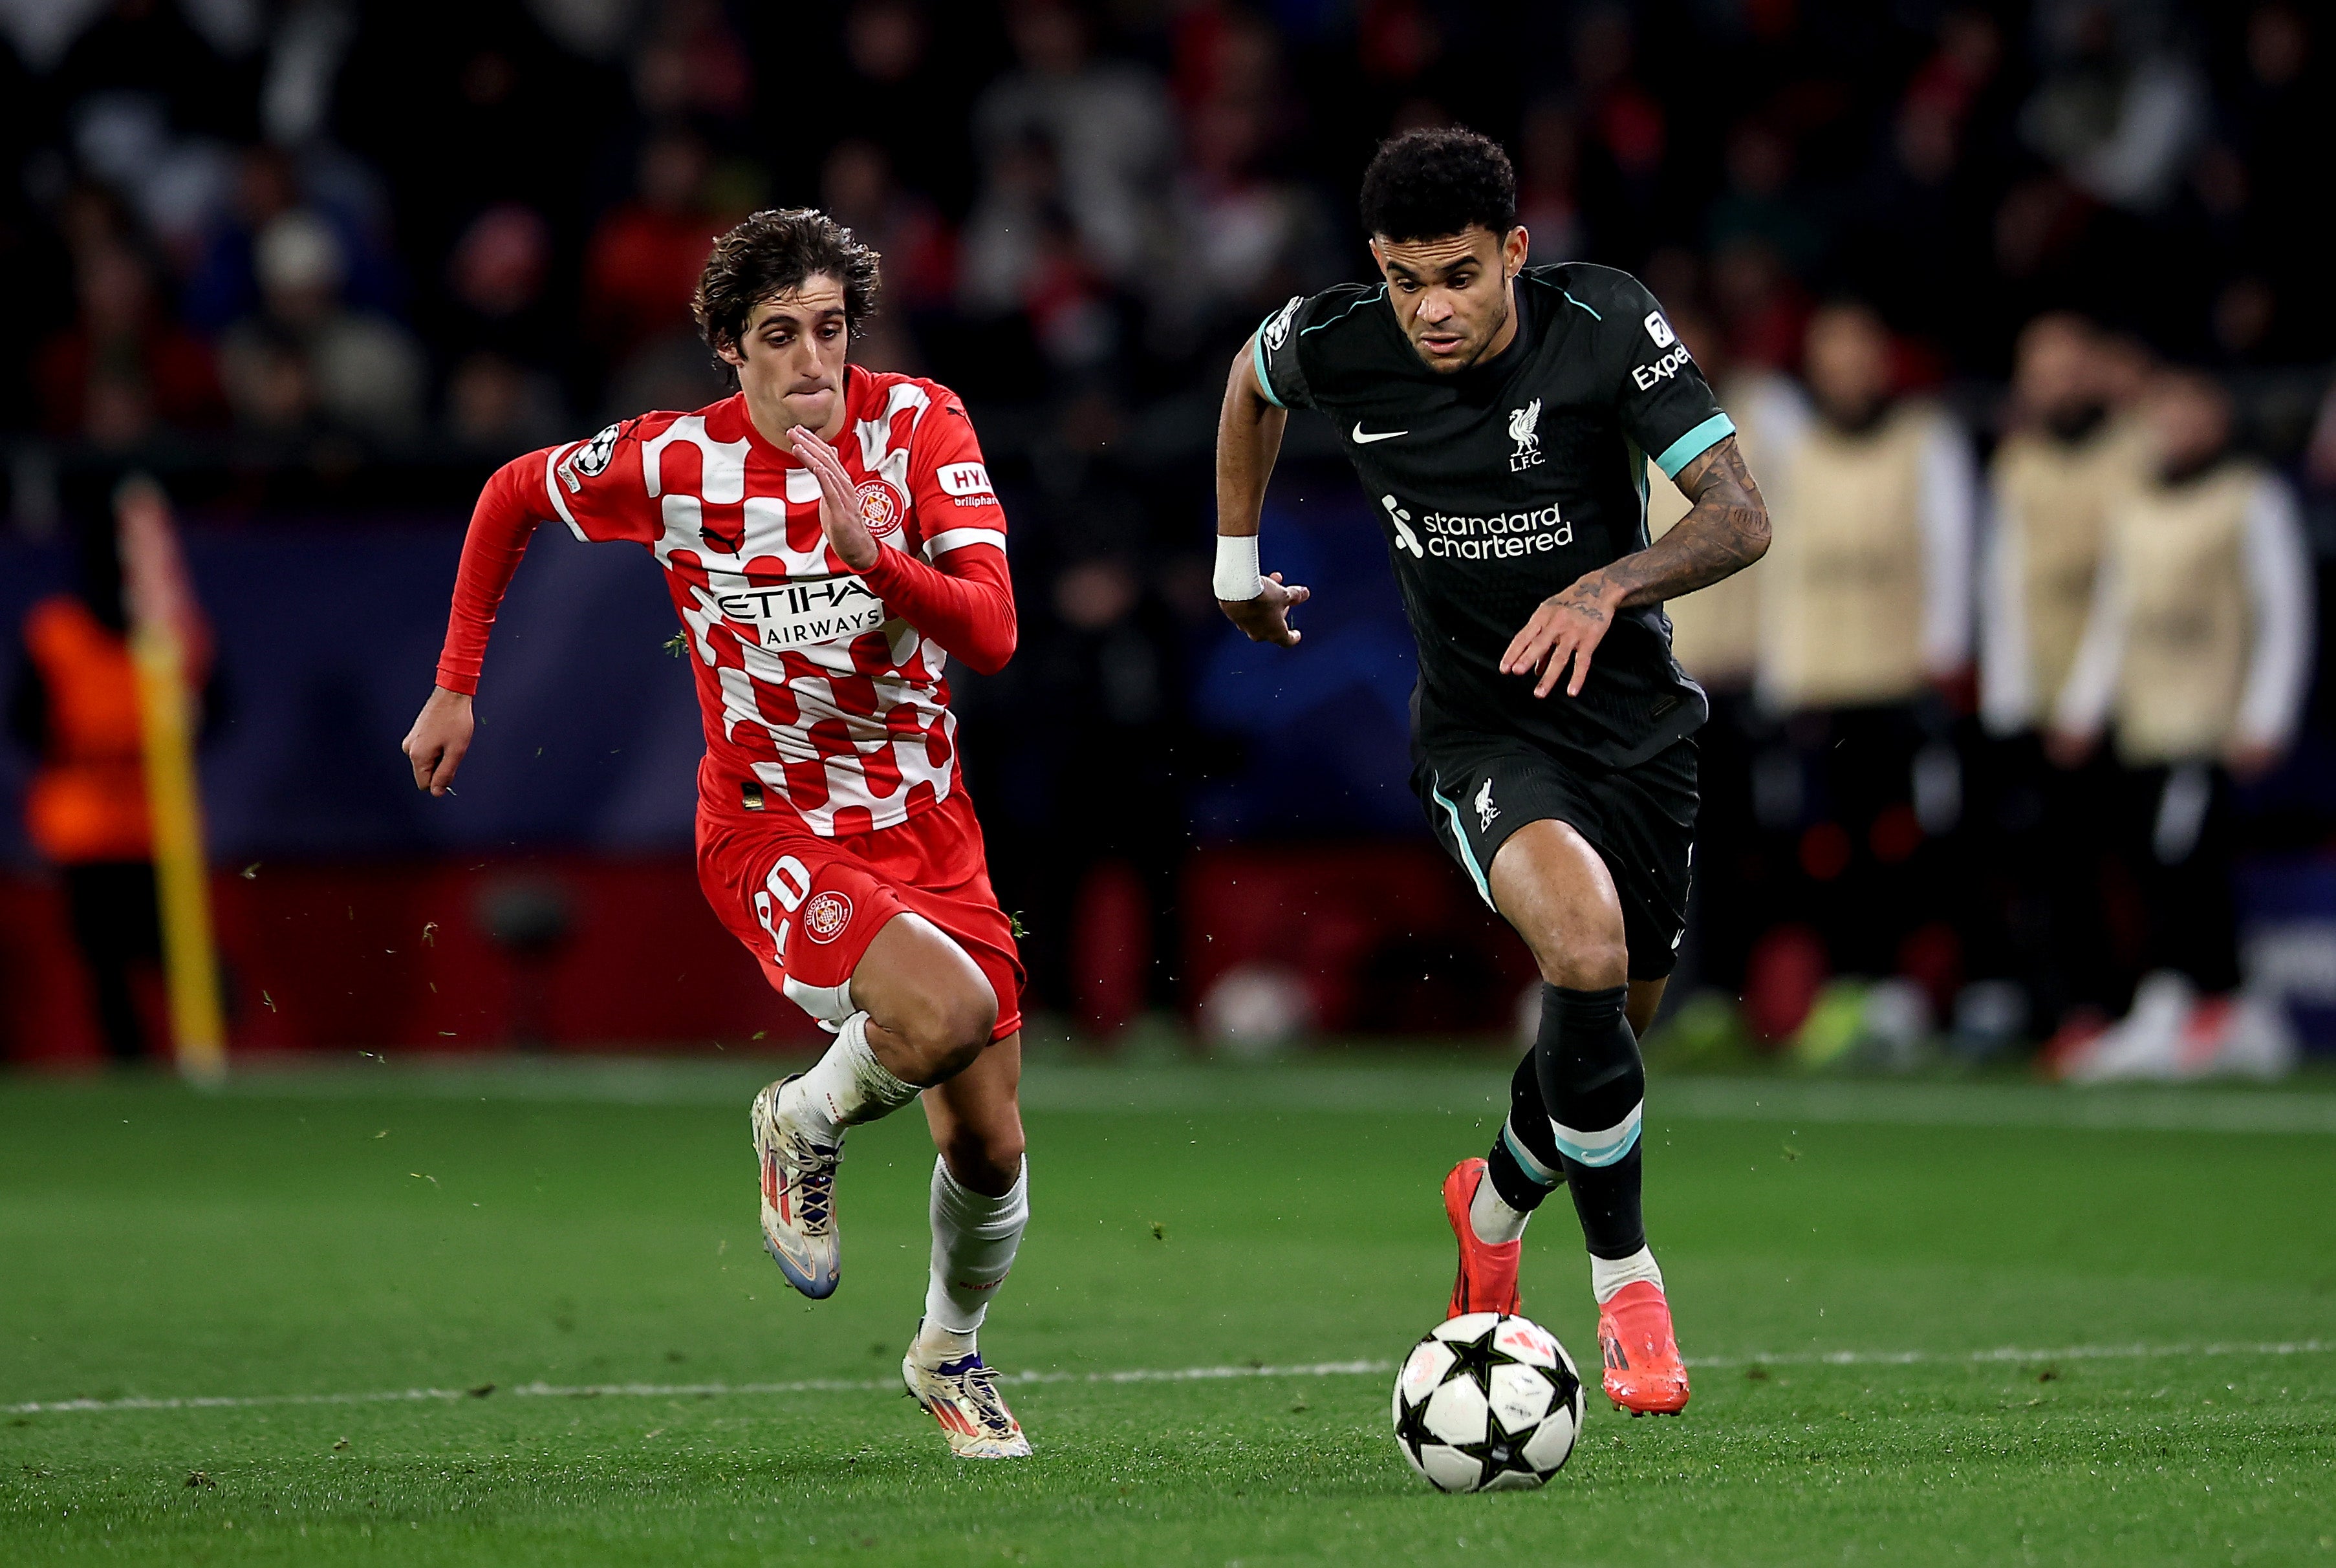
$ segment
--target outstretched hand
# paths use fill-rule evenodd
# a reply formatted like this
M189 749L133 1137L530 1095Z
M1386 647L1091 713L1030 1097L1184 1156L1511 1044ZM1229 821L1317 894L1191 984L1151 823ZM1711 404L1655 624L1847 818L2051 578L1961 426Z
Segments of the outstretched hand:
M839 558L853 571L864 571L876 565L881 549L861 514L857 491L834 448L804 425L795 425L786 433L793 453L818 482L822 495L821 522L828 541Z
M1566 687L1568 696L1578 696L1583 688L1593 654L1611 624L1613 612L1623 597L1621 590L1609 585L1601 572L1592 572L1540 605L1504 653L1498 667L1504 675L1538 676L1533 696L1546 698L1572 666L1572 677Z
M438 797L452 793L452 784L474 735L475 723L471 696L436 687L402 743L402 750L410 761L416 787Z
M1296 647L1303 635L1289 624L1289 611L1310 599L1310 589L1301 585L1284 585L1279 572L1266 575L1260 581L1261 593L1248 600L1218 600L1221 609L1251 641L1271 643L1286 648Z

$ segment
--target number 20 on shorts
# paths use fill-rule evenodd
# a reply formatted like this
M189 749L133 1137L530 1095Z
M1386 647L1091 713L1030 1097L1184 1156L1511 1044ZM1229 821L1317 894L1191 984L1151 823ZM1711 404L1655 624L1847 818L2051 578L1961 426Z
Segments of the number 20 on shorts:
M792 854L781 857L766 877L764 889L754 893L754 905L759 923L772 938L776 956L784 959L792 915L810 894L811 880L806 865ZM772 921L774 899L784 914L774 930Z

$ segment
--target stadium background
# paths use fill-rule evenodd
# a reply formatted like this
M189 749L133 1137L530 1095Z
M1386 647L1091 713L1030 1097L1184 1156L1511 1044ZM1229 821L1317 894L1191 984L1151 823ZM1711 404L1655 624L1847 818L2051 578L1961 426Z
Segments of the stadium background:
M2071 306L2227 384L2245 443L2298 484L2321 577L2336 547L2336 421L2321 412L2336 338L2308 216L2331 133L2328 36L2295 6L1826 5L1743 0L1634 7L1286 0L1280 5L846 5L819 14L706 0L498 0L388 6L225 0L0 3L0 247L15 306L0 323L9 531L0 541L0 627L68 579L70 535L114 475L135 467L170 488L220 653L203 769L235 1040L242 1047L696 1045L809 1037L703 909L687 856L697 721L657 580L643 561L542 534L503 614L480 706L486 723L455 801L417 797L394 747L426 689L471 495L502 459L647 406L694 407L721 394L684 308L707 238L755 205L822 203L884 251L888 308L863 361L933 375L966 394L1012 516L1023 649L1000 677L954 679L1003 901L1028 921L1037 1006L1093 1040L1144 1017L1189 1020L1229 969L1261 961L1296 979L1326 1032L1504 1031L1525 965L1428 842L1403 778L1410 650L1373 526L1319 423L1297 419L1268 514L1270 562L1316 588L1303 654L1268 657L1224 627L1207 594L1211 437L1227 355L1280 299L1364 271L1351 191L1378 136L1452 120L1499 135L1517 155L1537 259L1581 257L1640 270L1671 306L1715 320L1737 360L1793 371L1806 313L1847 292L1886 313L1905 385L1937 391L1982 447L2000 427L2012 339L2038 311ZM2257 971L2323 1047L2336 989L2331 715L2316 690L2296 750L2240 798L2242 913ZM33 758L0 745L0 1057L79 1059L99 1048L54 881L29 852L15 804ZM1983 873L2003 859L2001 823L1971 809L1939 832L1959 877L1946 955L1922 970L1942 1022L2010 919ZM1977 777L1990 744L1966 716L1952 739Z

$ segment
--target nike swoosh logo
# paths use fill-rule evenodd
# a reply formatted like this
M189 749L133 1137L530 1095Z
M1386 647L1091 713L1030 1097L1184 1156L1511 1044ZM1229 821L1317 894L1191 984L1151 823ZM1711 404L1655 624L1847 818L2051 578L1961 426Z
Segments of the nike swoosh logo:
M1408 433L1407 430L1367 433L1358 421L1352 431L1352 441L1358 445L1396 438Z

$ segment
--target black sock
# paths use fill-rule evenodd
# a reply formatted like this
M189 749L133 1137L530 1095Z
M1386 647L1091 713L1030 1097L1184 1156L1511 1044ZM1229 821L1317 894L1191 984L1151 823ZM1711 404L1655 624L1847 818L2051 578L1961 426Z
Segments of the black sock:
M1512 1108L1487 1156L1488 1178L1507 1206L1521 1213L1532 1213L1565 1177L1549 1116L1543 1103L1533 1050L1525 1053L1512 1078Z
M1532 1059L1550 1120L1557 1125L1550 1131L1591 1255L1611 1260L1629 1257L1644 1247L1639 1129L1644 1090L1643 1064L1624 1012L1627 987L1585 991L1544 985L1542 1021Z

